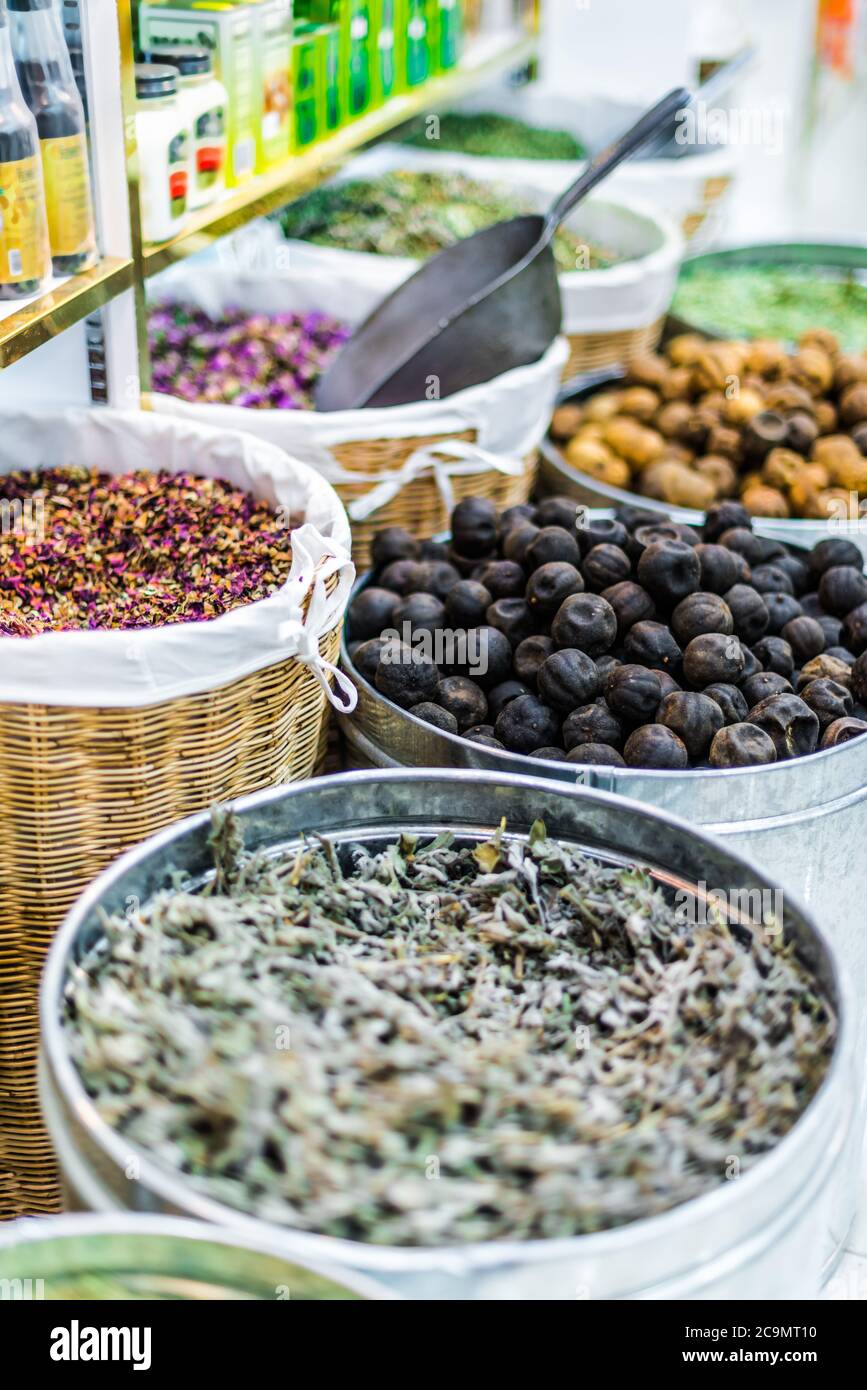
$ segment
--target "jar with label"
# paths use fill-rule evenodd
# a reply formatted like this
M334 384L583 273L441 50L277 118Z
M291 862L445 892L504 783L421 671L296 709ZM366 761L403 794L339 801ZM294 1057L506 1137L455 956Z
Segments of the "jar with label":
M139 192L143 241L151 243L169 240L182 229L188 212L190 131L188 119L178 100L178 73L176 68L163 64L140 63L135 68L137 105L136 132L139 160Z
M16 73L6 12L0 7L0 299L15 299L37 294L50 276L51 264L43 179L36 122L24 100Z
M52 0L7 0L14 59L23 96L37 122L53 269L56 275L68 275L88 269L97 260L96 236L84 110L74 75L57 7Z
M170 65L177 70L178 102L180 110L185 113L190 131L188 178L188 207L196 210L210 203L225 187L226 149L227 145L226 126L227 93L222 83L214 76L212 56L207 49L183 45L153 46L142 56L147 63Z

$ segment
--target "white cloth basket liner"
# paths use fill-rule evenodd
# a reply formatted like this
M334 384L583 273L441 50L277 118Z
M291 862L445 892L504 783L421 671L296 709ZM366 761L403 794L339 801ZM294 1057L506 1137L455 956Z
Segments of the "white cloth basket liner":
M351 505L349 514L358 521L388 502L411 478L428 471L435 475L447 502L449 477L496 468L511 475L522 471L526 457L538 447L548 427L568 349L565 339L558 338L540 360L443 399L424 400L403 406L323 413L313 411L246 408L222 404L190 402L156 392L151 398L155 413L210 424L225 430L249 432L307 463L331 483L371 483L371 493ZM365 278L354 279L350 292L342 277L288 273L277 279L254 273L232 274L214 264L194 271L182 265L150 282L149 297L156 302L174 300L193 304L213 316L235 306L251 313L320 310L354 326L374 308L382 296ZM416 451L401 469L368 474L342 468L331 450L333 445L371 440L453 435L475 430L476 442Z
M215 430L190 420L172 420L145 413L101 409L55 412L3 412L0 416L0 472L85 465L113 475L140 469L182 472L223 479L302 523L291 531L292 570L281 588L262 600L238 607L214 619L142 629L43 633L30 638L0 636L0 702L86 707L138 707L207 691L294 656L307 664L325 689L332 668L319 657L318 640L338 623L349 597L355 572L350 556L350 534L347 516L334 490L310 468L253 436ZM354 705L355 689L348 687L342 711ZM50 526L51 494L44 501L45 524ZM326 579L338 575L332 594L326 593ZM302 604L310 596L306 618Z

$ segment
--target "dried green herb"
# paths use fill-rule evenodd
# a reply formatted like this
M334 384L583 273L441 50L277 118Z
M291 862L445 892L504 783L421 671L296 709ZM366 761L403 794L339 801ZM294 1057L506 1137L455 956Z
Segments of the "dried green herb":
M508 188L458 175L397 170L369 180L356 180L324 185L285 207L277 216L284 236L331 247L422 260L495 222L539 211ZM604 269L625 257L584 242L569 230L560 228L552 243L559 270Z
M791 1129L823 1078L835 1033L834 1013L789 945L717 922L690 925L643 869L604 866L535 827L527 842L498 833L485 843L465 843L445 833L425 844L410 836L364 848L311 839L279 857L242 853L235 819L217 811L212 838L217 874L202 891L164 890L134 914L105 921L106 938L72 971L63 1009L71 1055L103 1118L127 1138L212 1197L281 1224L377 1243L439 1245L496 1238L562 1237L617 1226L667 1209L724 1182L735 1158L744 1170Z
M474 156L542 160L580 160L586 157L586 150L573 134L564 130L531 125L521 120L494 112L447 112L438 117L435 126L427 116L413 124L403 138L402 143L432 151L452 151Z

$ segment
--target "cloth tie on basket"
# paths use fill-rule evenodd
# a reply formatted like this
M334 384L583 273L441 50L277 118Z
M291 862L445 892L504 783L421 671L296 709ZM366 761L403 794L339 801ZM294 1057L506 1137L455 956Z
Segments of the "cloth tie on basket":
M386 505L409 483L418 477L432 473L446 511L450 513L454 505L454 494L450 479L493 469L507 476L520 477L526 465L524 459L496 454L472 442L455 439L441 441L421 447L410 455L399 469L373 474L362 474L337 467L338 476L329 470L328 482L370 482L376 485L370 491L348 504L347 511L352 521L362 521Z
M328 558L321 564L311 587L306 619L300 608L290 603L287 618L279 624L277 635L297 659L309 667L333 707L343 713L351 713L357 705L357 690L346 675L322 656L319 647L320 638L334 623L334 605L327 592L326 581L333 573L339 573L351 584L355 571L346 553ZM302 548L299 542L301 533L296 533L296 556ZM338 697L329 680L330 676L340 693ZM309 573L309 560L301 567Z

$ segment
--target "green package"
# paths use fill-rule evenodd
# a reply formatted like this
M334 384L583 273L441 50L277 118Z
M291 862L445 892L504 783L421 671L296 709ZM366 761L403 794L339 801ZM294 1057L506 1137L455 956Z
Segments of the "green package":
M373 106L373 93L375 60L369 0L343 0L341 16L342 48L344 75L343 83L346 118L353 119L362 115Z
M304 22L295 22L292 49L292 85L294 97L294 150L301 150L313 144L322 137L324 129L324 99L322 78L324 73L324 49L320 26Z
M293 37L292 0L261 0L256 7L256 46L258 63L259 119L257 125L257 172L263 172L288 159L291 147L292 125L291 51Z
M295 0L295 18L315 24L320 32L320 40L324 53L324 71L321 77L324 96L324 124L326 132L333 132L345 123L347 106L346 58L344 51L348 52L348 26L345 33L344 12L349 13L342 0Z
M446 71L456 66L459 59L462 33L462 8L460 0L437 0L434 39L434 66L437 71Z
M224 0L189 0L186 4L142 3L139 8L139 43L143 50L159 45L184 44L208 48L213 54L215 74L226 88L228 96L226 186L236 186L254 175L256 164L259 101L255 41L255 6L229 3Z
M319 26L320 41L323 51L323 76L324 120L326 131L330 133L337 130L343 123L343 114L344 110L340 60L341 48L341 29L339 23L329 23Z
M434 61L437 25L438 0L405 0L406 6L405 50L405 75L407 88L414 88L428 80L434 69Z
M374 103L378 106L406 89L406 39L407 35L406 0L372 0L372 23L375 58L374 73Z

